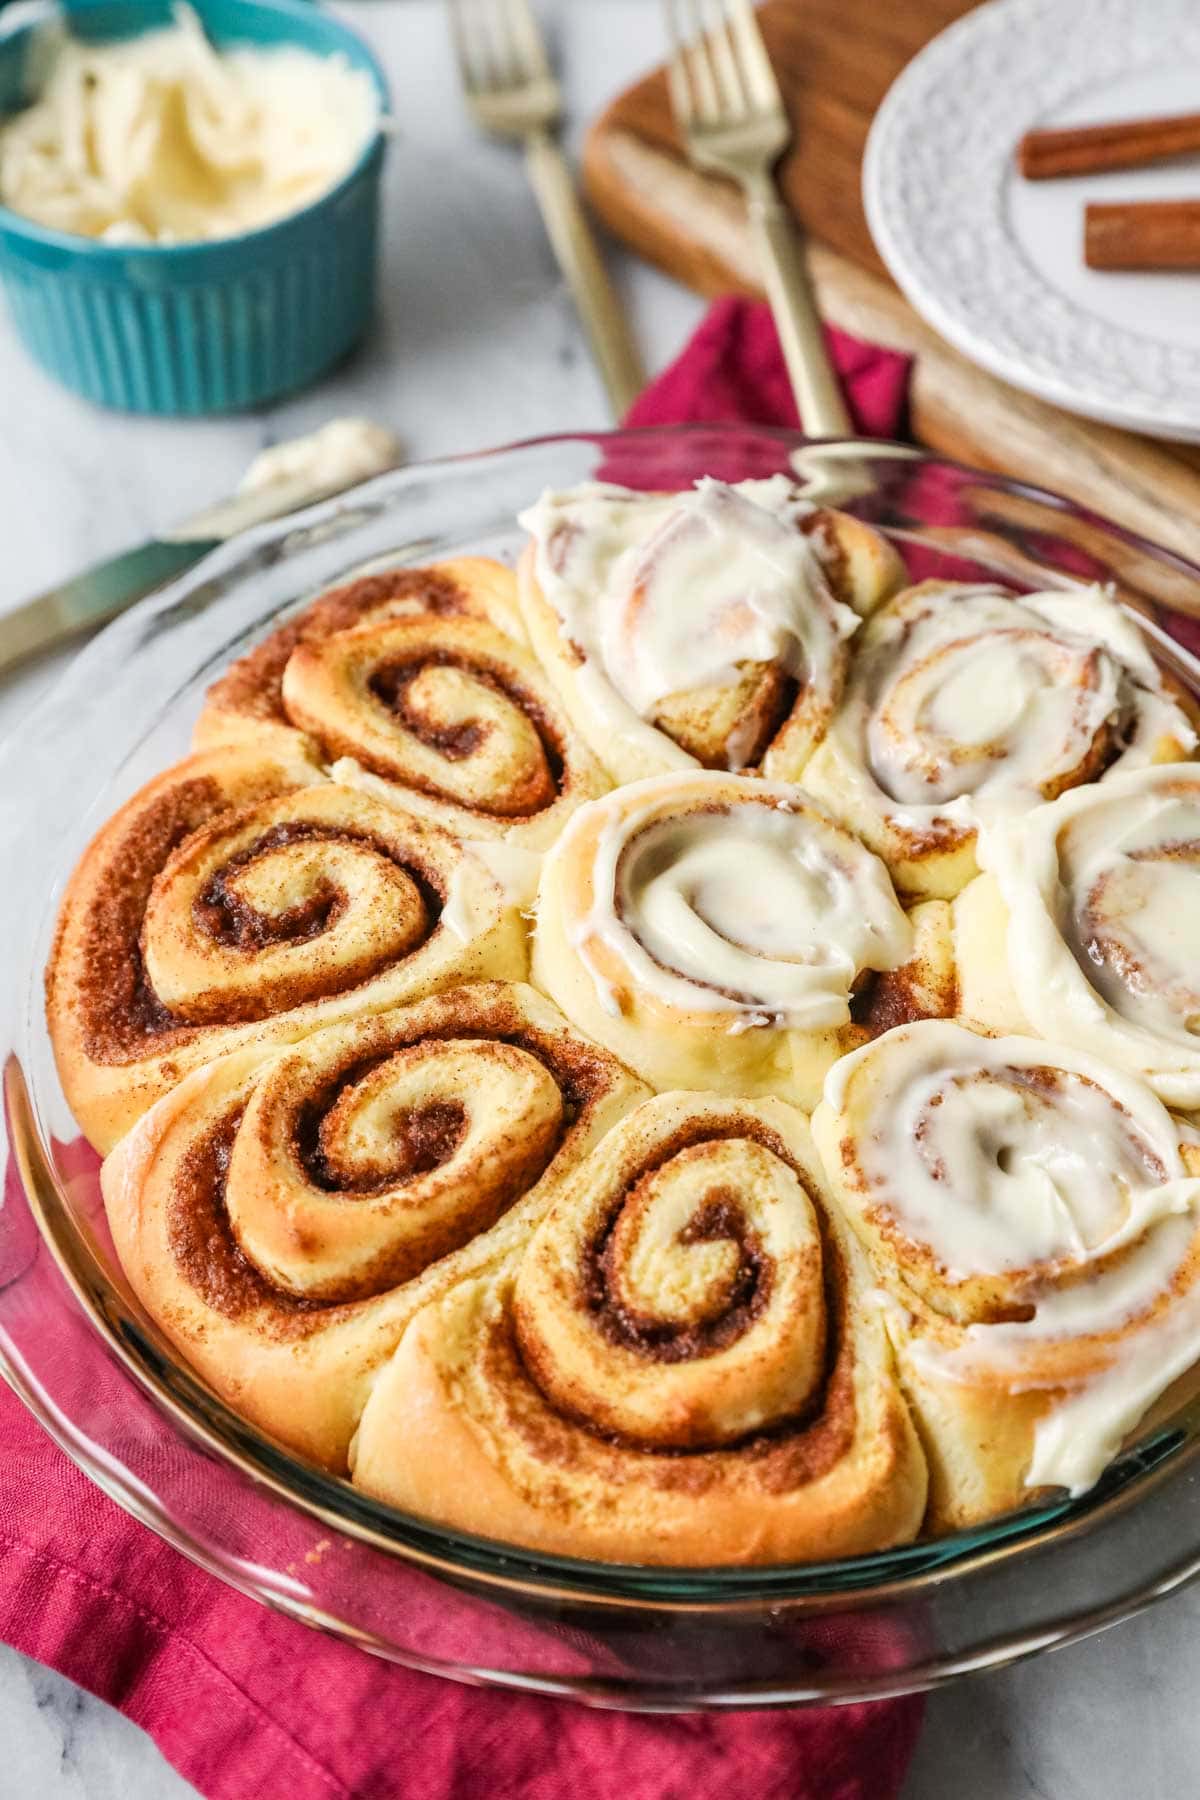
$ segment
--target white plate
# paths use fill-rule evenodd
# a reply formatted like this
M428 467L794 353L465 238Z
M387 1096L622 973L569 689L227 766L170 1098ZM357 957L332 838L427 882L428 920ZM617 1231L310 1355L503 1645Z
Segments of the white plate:
M1142 274L1090 272L1083 263L1083 206L1088 200L1200 196L1200 155L1147 169L1037 183L1023 181L1015 166L1015 146L1025 131L1035 128L1200 109L1200 3L1196 0L991 0L935 38L906 68L884 100L870 133L863 174L867 218L879 252L911 304L955 347L999 377L1072 411L1154 435L1200 442L1200 273Z

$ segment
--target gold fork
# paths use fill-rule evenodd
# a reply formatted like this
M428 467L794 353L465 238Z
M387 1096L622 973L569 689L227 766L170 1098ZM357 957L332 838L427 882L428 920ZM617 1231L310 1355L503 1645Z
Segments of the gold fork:
M548 62L542 38L528 0L448 0L453 39L468 104L477 123L487 132L523 140L528 172L554 252L572 293L615 415L621 418L645 383L645 374L555 134L562 112L561 91Z
M791 138L791 129L750 0L666 0L666 17L673 48L668 74L673 108L692 163L733 179L742 187L767 292L804 429L811 436L845 436L854 430L826 351L799 232L778 191L772 171Z

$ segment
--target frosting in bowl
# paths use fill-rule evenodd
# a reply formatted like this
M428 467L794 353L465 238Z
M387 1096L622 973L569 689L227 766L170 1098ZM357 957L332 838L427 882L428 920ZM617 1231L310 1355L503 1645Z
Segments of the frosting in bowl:
M214 49L192 10L180 5L173 26L116 42L93 45L56 33L42 94L33 105L0 124L0 201L41 225L117 244L169 244L231 237L265 226L300 210L331 188L347 173L378 126L379 108L370 77L339 56L321 57L298 47Z

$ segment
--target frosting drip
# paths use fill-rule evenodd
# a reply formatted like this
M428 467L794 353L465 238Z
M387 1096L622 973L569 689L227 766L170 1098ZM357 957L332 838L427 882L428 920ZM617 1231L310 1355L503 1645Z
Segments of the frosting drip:
M890 1089L895 1102L858 1151L863 1178L906 1240L929 1247L942 1278L952 1284L983 1274L1033 1270L1072 1258L1091 1259L1137 1239L1147 1225L1177 1204L1180 1194L1171 1181L1184 1177L1173 1126L1150 1093L1110 1071L1031 1039L984 1039L947 1022L931 1020L891 1038ZM854 1062L870 1056L870 1045L834 1068L825 1090L832 1103L852 1078ZM1200 1199L1200 1182L1187 1181L1186 1190Z
M816 550L799 523L812 510L784 476L734 485L704 478L691 492L659 496L594 483L543 497L520 518L535 540L537 581L572 644L581 652L590 702L619 728L653 721L670 697L734 685L747 665L772 665L796 683L832 684L840 645L859 625L856 613L833 598ZM746 766L755 749L748 734L732 731L726 740L725 760L731 768Z
M1159 674L1138 630L1100 588L1013 596L994 589L942 585L915 589L873 620L862 650L849 704L833 728L835 736L863 732L866 762L859 779L873 782L915 828L949 819L966 828L1097 777L1118 760L1125 769L1150 762L1162 737L1171 736L1187 749L1197 740L1183 712L1163 691Z
M1085 815L1063 835L1060 862L1061 875L1072 898L1072 929L1096 988L1119 1013L1153 1032L1194 1046L1200 1038L1200 820L1200 786L1193 780L1190 792L1149 796Z
M1022 829L998 827L984 834L979 860L995 876L1010 911L1008 953L1012 978L1022 1005L1039 1030L1052 1030L1074 1041L1090 1041L1121 1065L1145 1072L1167 1102L1188 1107L1200 1104L1200 776L1192 765L1161 765L1067 795L1030 816Z
M1086 1055L1025 1037L982 1038L946 1021L927 1021L896 1031L842 1060L826 1079L826 1104L843 1117L843 1152L854 1166L855 1204L904 1265L906 1281L939 1313L965 1327L951 1345L917 1333L909 1351L925 1370L964 1380L1000 1377L1015 1395L1043 1387L1061 1395L1037 1426L1027 1486L1063 1485L1077 1492L1090 1487L1149 1404L1200 1354L1200 1301L1190 1284L1200 1215L1200 1180L1187 1174L1175 1123L1146 1087Z

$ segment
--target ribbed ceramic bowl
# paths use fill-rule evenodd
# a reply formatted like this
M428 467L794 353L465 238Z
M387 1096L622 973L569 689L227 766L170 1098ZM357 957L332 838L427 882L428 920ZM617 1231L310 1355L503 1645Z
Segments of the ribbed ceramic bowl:
M15 330L36 360L67 387L100 404L143 413L193 415L251 407L309 383L352 347L366 328L373 301L383 135L377 131L343 180L307 208L275 224L237 237L178 246L118 247L39 225L0 205L0 277ZM295 45L320 55L340 54L375 83L381 116L389 107L385 76L364 42L310 0L191 0L217 47ZM0 12L0 116L31 101L38 39L62 14L51 0L31 0ZM71 25L76 34L98 41L124 38L170 23L172 0L71 0Z

